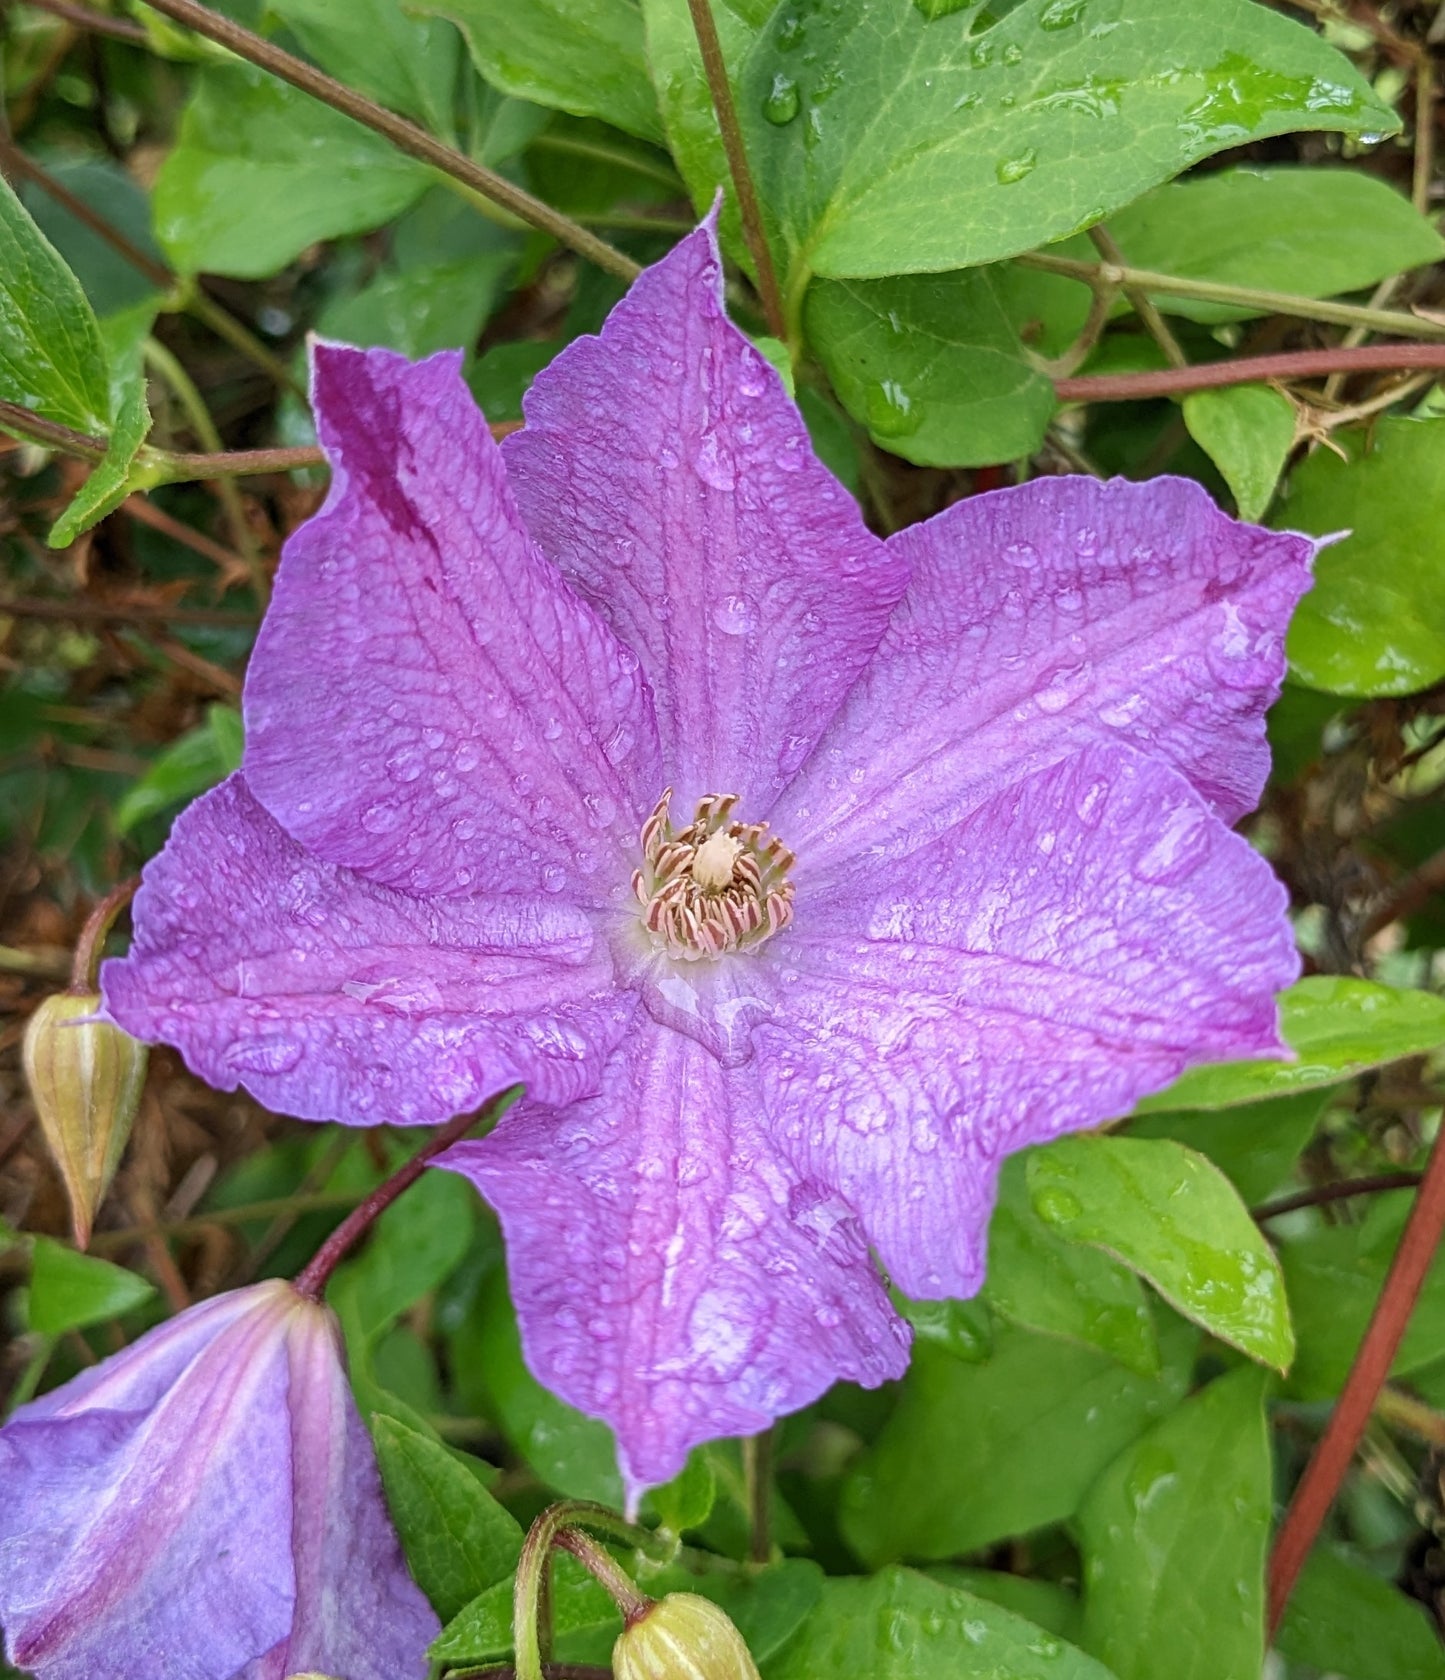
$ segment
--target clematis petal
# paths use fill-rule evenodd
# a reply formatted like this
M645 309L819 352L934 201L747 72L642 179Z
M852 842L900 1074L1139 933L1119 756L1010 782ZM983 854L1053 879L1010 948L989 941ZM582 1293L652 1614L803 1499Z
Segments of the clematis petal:
M0 1606L10 1659L46 1680L127 1680L152 1672L187 1680L279 1680L308 1668L357 1680L421 1680L438 1622L407 1570L386 1513L374 1458L345 1376L337 1325L327 1310L274 1279L191 1308L38 1402L22 1406L0 1432Z
M112 1017L136 1037L177 1046L191 1069L219 1090L243 1085L270 1108L302 1117L361 1123L434 1123L470 1109L512 1083L524 1080L540 1099L565 1102L590 1092L634 1005L613 987L611 959L583 912L547 895L428 901L409 897L317 859L288 836L251 795L245 776L237 774L179 816L166 848L147 868L135 910L131 953L102 967L102 992Z
M901 1374L907 1359L907 1331L893 1314L851 1209L822 1185L787 1169L761 1123L758 1087L748 1067L725 1069L697 1042L641 1017L609 1064L600 1094L563 1112L525 1103L481 1142L458 1144L433 1163L464 1173L497 1210L507 1239L513 1292L527 1360L540 1380L587 1414L604 1418L617 1434L621 1467L632 1496L679 1473L691 1446L717 1436L755 1432L844 1378L870 1386Z
M1007 783L1091 742L1124 742L1176 765L1228 823L1255 806L1269 767L1263 720L1284 674L1283 636L1292 609L1308 584L1315 540L1238 523L1224 515L1192 481L1162 478L1143 484L1051 477L966 500L889 540L912 568L909 590L872 665L775 816L778 827L813 868L841 864L845 852L903 850L945 830Z
M1194 1062L1283 1054L1275 995L1299 973L1282 889L1261 857L1225 827L1177 772L1124 748L1091 747L997 794L942 839L801 904L786 959L790 967L789 1015L754 1028L760 1079L775 1136L801 1172L831 1185L853 1205L895 1281L917 1297L966 1296L980 1287L997 1162L1010 1151L1121 1115Z
M630 859L639 822L658 794L656 731L636 659L542 557L519 521L496 445L459 375L460 356L445 352L415 365L390 352L318 344L314 353L314 398L320 436L334 470L328 502L286 545L273 600L250 664L245 694L247 776L257 797L289 833L320 856L393 887L434 895L548 890L596 902L617 879L619 852Z
M270 1325L253 1317L233 1319L187 1363L184 1382L168 1388L146 1410L102 1410L103 1399L31 1420L23 1408L0 1434L0 1589L10 1661L49 1680L113 1680L154 1672L186 1680L226 1680L285 1637L294 1611L295 1587L286 1541L292 1516L285 1360L269 1356Z
M439 1629L435 1615L408 1572L387 1509L370 1438L351 1394L336 1326L329 1314L312 1309L303 1333L293 1332L289 1347L290 1404L295 1485L291 1539L296 1575L296 1610L289 1636L250 1669L242 1680L281 1680L299 1673L317 1672L353 1680L416 1680L427 1671L424 1653Z
M873 652L906 579L905 564L867 531L852 499L813 455L802 420L776 372L724 315L719 252L710 220L639 278L596 337L575 341L536 378L524 402L526 426L502 446L519 507L538 542L640 657L656 700L667 774L684 805L710 792L737 792L751 821L760 818L798 767Z

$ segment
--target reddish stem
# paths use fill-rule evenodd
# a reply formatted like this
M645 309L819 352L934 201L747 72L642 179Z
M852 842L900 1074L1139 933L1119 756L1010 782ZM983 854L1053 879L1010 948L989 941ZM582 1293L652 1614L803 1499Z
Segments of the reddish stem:
M1055 381L1056 392L1061 401L1084 402L1117 401L1182 394L1193 391L1254 382L1322 377L1337 373L1407 369L1445 370L1445 344L1419 343L1387 343L1291 352L1121 375L1085 375Z
M495 1120L511 1098L511 1089L494 1098L480 1111L458 1116L437 1131L414 1156L365 1198L333 1231L293 1283L298 1293L312 1300L320 1301L333 1270L387 1207L414 1183L434 1157L464 1136L481 1119Z
M1441 1127L1390 1271L1337 1403L1295 1493L1276 1537L1269 1573L1269 1631L1273 1636L1295 1583L1351 1463L1408 1324L1414 1306L1445 1229L1445 1129Z
M141 880L137 875L119 884L95 905L87 919L74 953L69 990L73 995L87 995L97 991L99 957L106 938L117 917L138 889Z
M1291 1212L1356 1196L1418 1186L1421 1181L1422 1174L1412 1171L1398 1171L1345 1180L1313 1187L1264 1204L1252 1210L1252 1216L1258 1224Z

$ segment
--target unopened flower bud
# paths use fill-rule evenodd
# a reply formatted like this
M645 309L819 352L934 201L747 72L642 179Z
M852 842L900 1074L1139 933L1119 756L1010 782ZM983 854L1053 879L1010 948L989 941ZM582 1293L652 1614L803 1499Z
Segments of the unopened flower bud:
M146 1069L147 1048L109 1021L91 1019L102 1006L98 994L61 993L44 1000L28 1024L23 1046L24 1068L42 1129L70 1199L75 1242L83 1249L88 1243L94 1215L109 1188L137 1112Z
M759 1680L758 1671L742 1637L729 1617L716 1605L699 1595L675 1592L662 1598L626 1627L613 1648L614 1680Z

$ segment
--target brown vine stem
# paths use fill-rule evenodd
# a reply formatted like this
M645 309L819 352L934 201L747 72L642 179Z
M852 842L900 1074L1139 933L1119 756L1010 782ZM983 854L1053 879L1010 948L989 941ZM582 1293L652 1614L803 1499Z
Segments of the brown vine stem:
M69 990L74 995L90 995L97 991L99 959L107 936L116 919L134 895L140 884L139 876L134 876L117 885L96 904L87 919L74 953Z
M781 341L786 339L785 309L746 152L746 147L710 0L687 0L739 208L744 236L756 267L760 297L770 333Z
M1445 1130L1440 1129L1387 1279L1336 1405L1292 1499L1276 1537L1269 1570L1269 1630L1274 1634L1296 1581L1345 1476L1384 1385L1426 1275L1445 1231Z
M515 215L608 272L630 281L641 271L639 266L623 253L502 176L442 142L411 121L397 115L251 31L193 0L147 0L153 9L226 48L387 138L397 147Z
M1323 1205L1357 1196L1414 1187L1421 1182L1422 1174L1412 1171L1400 1171L1355 1178L1312 1187L1261 1205L1252 1210L1252 1217L1259 1224L1291 1212L1310 1207Z
M1181 369L1174 368L1119 375L1087 375L1056 380L1055 387L1060 400L1071 402L1118 401L1176 395L1198 390L1274 380L1283 381L1323 377L1335 373L1420 369L1445 371L1445 344L1365 344L1361 345L1281 353L1200 364Z
M493 1125L520 1089L512 1087L489 1100L480 1111L460 1115L437 1130L407 1162L366 1197L334 1230L294 1280L294 1287L302 1296L320 1301L333 1270L387 1207L417 1180L432 1159L479 1124Z

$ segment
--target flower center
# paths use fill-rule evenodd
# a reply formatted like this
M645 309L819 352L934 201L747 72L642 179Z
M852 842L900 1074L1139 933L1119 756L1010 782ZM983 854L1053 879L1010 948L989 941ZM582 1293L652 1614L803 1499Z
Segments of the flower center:
M641 830L642 867L632 875L633 892L643 907L643 921L669 956L692 960L760 944L792 921L794 888L788 876L795 854L762 823L731 821L737 795L709 795L699 802L691 824L674 829L669 810L672 789L666 790Z

